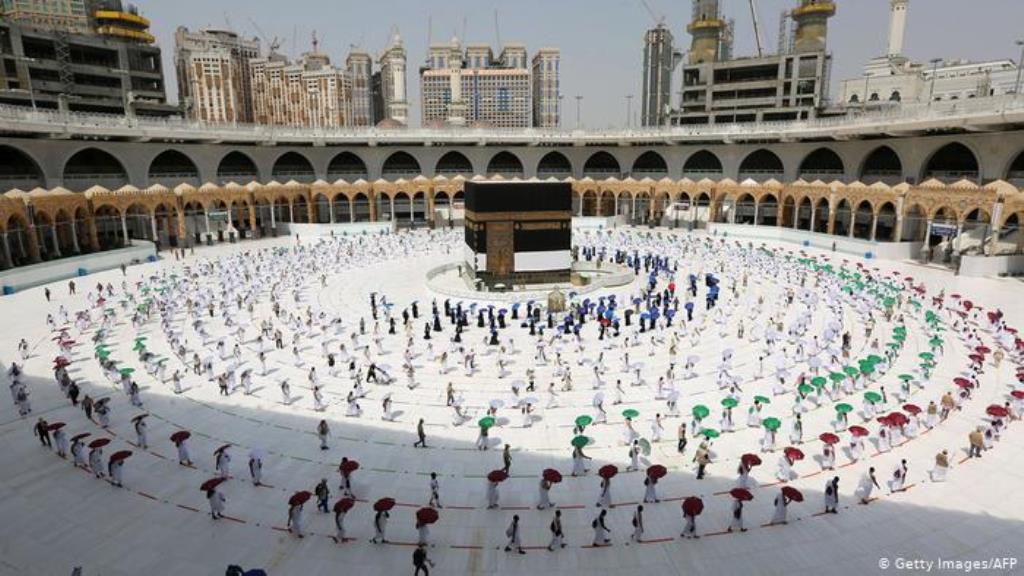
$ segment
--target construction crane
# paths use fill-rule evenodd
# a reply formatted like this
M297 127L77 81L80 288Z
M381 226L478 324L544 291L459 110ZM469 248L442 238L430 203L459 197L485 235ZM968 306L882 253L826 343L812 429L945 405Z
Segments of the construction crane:
M281 44L276 36L269 40L267 35L257 23L250 17L248 17L249 22L257 32L261 41L268 44L269 54L274 54Z
M658 27L660 27L664 25L666 19L664 15L659 15L655 13L655 12L646 0L640 0L643 6L651 17L655 22Z
M757 49L758 57L763 57L763 48L760 30L760 25L755 0L749 0L749 4L752 18Z

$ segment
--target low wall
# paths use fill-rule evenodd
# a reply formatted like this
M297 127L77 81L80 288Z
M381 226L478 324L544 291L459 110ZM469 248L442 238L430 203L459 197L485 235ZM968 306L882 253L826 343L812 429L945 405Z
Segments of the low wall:
M278 235L288 234L293 235L298 234L302 237L311 237L351 235L356 234L377 234L395 231L393 222L367 222L324 224L311 224L278 222L277 227Z
M611 229L625 224L625 217L584 217L574 216L572 219L572 228L577 229L591 230L598 229Z
M921 242L877 242L774 226L759 226L723 223L710 223L708 227L708 234L725 235L730 238L779 241L825 250L832 250L834 245L835 251L867 258L875 258L889 260L911 260L920 257Z
M68 279L106 270L117 268L121 265L143 262L156 257L156 248L154 243L148 241L135 239L132 246L86 255L63 258L58 260L14 268L0 273L0 285L5 293L14 292L60 280Z
M973 255L966 255L961 258L959 270L960 276L977 277L986 277L1012 275L1024 275L1024 255L989 256Z

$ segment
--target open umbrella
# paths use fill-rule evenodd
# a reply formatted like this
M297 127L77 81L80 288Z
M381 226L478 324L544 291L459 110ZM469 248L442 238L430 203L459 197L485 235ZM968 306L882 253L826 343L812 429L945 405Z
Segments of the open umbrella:
M887 417L892 424L896 426L902 426L908 424L909 420L906 415L900 412L891 412Z
M488 474L487 479L490 482L495 483L499 483L504 481L509 477L508 473L502 470L493 470Z
M908 382L914 379L914 376L909 374L900 374L898 377L901 381Z
M174 433L170 436L170 440L176 444L178 444L183 441L187 439L191 436L190 432L183 430Z
M954 378L954 384L962 389L966 389L973 388L973 383L965 378Z
M804 499L803 494L798 490L790 486L784 486L781 490L782 494L787 498L793 501L798 502L802 502Z
M308 491L300 491L295 493L289 498L288 503L291 506L295 506L303 504L311 498L312 494Z
M856 426L850 426L848 430L855 437L865 437L869 435L869 431L864 427L855 425Z
M213 454L219 454L226 450L232 446L232 444L224 444L226 445L222 445L215 450Z
M573 438L571 442L571 445L577 448L582 448L592 443L593 439L589 437L580 435Z
M647 476L648 476L656 480L663 478L667 475L667 468L662 465L653 465L647 468Z
M88 447L92 449L99 448L110 444L111 440L108 438L100 438L89 442Z
M703 500L701 498L694 496L684 498L682 505L683 512L685 515L694 517L700 515L703 510L704 506Z
M796 461L803 460L805 456L803 452L799 449L791 446L784 449L784 455L791 460Z
M504 401L500 399L492 399L489 403L490 407L494 409L498 409L504 407Z
M81 433L76 435L71 438L71 442L76 442L85 438L91 435L90 433Z
M820 435L819 438L822 442L828 445L833 445L838 443L840 439L836 434L829 432L825 432Z
M906 404L901 408L908 413L915 416L922 411L920 407L914 404Z
M989 347L982 345L975 347L975 351L980 354L987 354L991 352L991 350Z
M110 462L120 461L124 460L128 458L132 455L132 452L128 450L123 450L116 452L110 456Z
M745 501L749 501L753 500L753 496L749 490L741 488L734 488L730 490L730 495L734 498L738 500Z
M635 409L627 409L622 412L622 417L629 419L635 419L639 416L639 412Z
M741 459L742 463L748 467L752 467L757 466L762 464L762 461L758 454L748 453L742 455Z
M395 507L395 500L389 497L385 497L380 499L375 502L373 507L375 511L379 512L382 511L388 511Z
M642 438L638 440L638 446L640 447L641 453L645 456L650 456L652 449L650 442L646 438Z
M807 384L802 384L798 386L798 392L805 396L810 394L814 392L814 388Z
M439 518L438 510L428 507L417 509L416 516L417 522L423 524L433 524L437 522Z
M972 354L967 357L974 362L980 364L984 362L985 358L983 355L979 354Z
M609 479L615 476L618 472L618 468L613 465L609 464L601 467L598 471L598 475L602 478Z
M781 425L781 421L777 418L773 417L768 417L763 420L762 424L767 430L774 431L778 430Z
M864 394L864 399L868 402L872 404L876 403L881 402L882 398L880 394L873 391L869 391Z
M840 382L846 379L846 374L839 372L833 372L829 374L829 378L834 382Z
M811 379L811 383L814 387L819 388L823 387L827 384L826 377L818 376Z
M1024 390L1015 390L1011 392L1011 396L1016 399L1024 399Z
M47 430L52 432L58 430L62 428L66 425L64 422L52 422L54 423L50 423L47 427Z
M360 465L357 461L350 459L341 463L339 467L341 471L345 474L350 474L355 471L359 469Z
M336 513L345 513L354 507L355 502L354 498L342 498L335 503L333 510Z
M551 483L560 483L562 480L562 476L559 471L554 469L548 468L543 471L542 474L543 479Z
M726 397L721 400L721 405L725 408L735 408L738 404L737 400L732 397ZM695 411L697 407L695 405L694 409ZM706 416L701 416L701 418L706 417Z
M986 410L987 414L996 418L1006 418L1009 414L1006 408L1002 406L996 405L989 405Z
M488 416L487 417L481 418L478 422L479 427L484 428L489 428L495 425L495 418Z
M201 484L200 489L201 491L206 492L215 489L219 485L227 480L227 478L217 477L219 478L213 478L206 481Z
M771 403L770 399L764 396L754 396L754 402L757 403L764 405L767 405Z
M849 404L845 403L840 403L835 405L835 409L837 413L844 414L849 413L853 411L853 407Z
M706 418L710 413L709 409L703 405L697 405L692 408L692 413L695 418L700 419Z
M704 428L698 433L709 439L713 439L717 438L721 435L717 430L709 428Z
M577 427L582 429L589 425L593 422L593 418L588 415L582 415L575 418L575 423Z

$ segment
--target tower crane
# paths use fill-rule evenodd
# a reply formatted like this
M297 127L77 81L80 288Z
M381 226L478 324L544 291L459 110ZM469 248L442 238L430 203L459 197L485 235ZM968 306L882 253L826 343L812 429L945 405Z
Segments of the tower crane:
M749 0L749 5L753 22L754 34L756 42L758 57L763 57L763 48L761 36L760 27L756 4L756 0Z
M643 6L651 17L655 22L658 27L663 26L666 19L664 15L657 15L650 5L647 0L640 0Z

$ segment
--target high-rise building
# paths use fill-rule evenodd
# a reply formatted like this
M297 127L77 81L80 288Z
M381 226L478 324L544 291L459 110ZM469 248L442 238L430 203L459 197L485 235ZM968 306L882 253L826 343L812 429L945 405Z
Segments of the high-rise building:
M351 126L374 126L374 117L372 90L373 62L369 54L361 51L351 51L346 60L346 68L352 84L351 98L352 102L352 111Z
M384 53L379 57L380 75L380 95L383 114L375 118L378 122L388 120L406 126L408 122L408 108L406 75L407 63L406 52L400 36L396 31Z
M86 0L0 0L0 16L9 22L40 28L59 30L71 33L85 34L91 31L90 23L89 4Z
M453 38L448 44L431 44L425 65L420 69L422 118L425 125L483 125L501 127L557 126L559 119L559 70L560 54L557 49L540 50L532 62L533 75L528 65L528 54L525 46L518 44L507 44L496 59L489 45L470 45L463 50L457 38ZM534 95L540 96L541 101L534 102ZM535 110L540 112L538 118L534 117Z
M124 6L120 0L0 0L0 103L118 114L171 115L179 113L179 107L167 104L160 49L149 31L150 22L133 6Z
M683 56L674 50L674 38L669 29L660 22L656 27L647 31L644 38L644 55L641 109L641 125L646 126L659 126L667 123L668 115L671 110L672 83L673 71Z
M560 50L556 48L542 48L536 52L532 60L533 106L533 122L534 126L547 128L560 126L561 118L560 85L559 73L560 65Z
M177 73L179 98L185 106L190 118L207 122L237 122L248 123L253 121L253 111L250 62L261 54L258 39L246 39L231 31L208 29L192 32L183 26L176 30L175 64Z
M251 61L252 74L254 117L256 123L321 128L337 128L351 125L352 109L352 84L347 71L333 67L328 56L318 51L318 44L314 37L313 51L304 54L295 64L275 53Z

